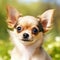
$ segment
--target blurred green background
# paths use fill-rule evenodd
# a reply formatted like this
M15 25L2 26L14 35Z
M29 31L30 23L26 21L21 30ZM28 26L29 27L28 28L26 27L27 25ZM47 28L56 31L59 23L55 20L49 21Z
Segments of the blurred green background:
M10 60L10 55L9 55L11 51L11 50L13 47L12 43L8 40L11 40L9 39L9 35L7 31L7 26L6 22L7 16L6 10L6 6L9 5L13 6L24 15L31 15L36 16L43 13L45 11L49 9L55 9L55 11L53 19L54 20L53 23L53 29L47 33L45 35L45 41L43 45L43 46L47 52L51 55L52 59L53 60L60 60L60 0L0 0L0 60Z

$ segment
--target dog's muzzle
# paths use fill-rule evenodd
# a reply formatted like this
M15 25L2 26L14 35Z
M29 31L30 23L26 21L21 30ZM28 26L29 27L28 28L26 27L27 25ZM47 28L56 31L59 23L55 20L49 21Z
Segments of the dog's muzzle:
M28 33L24 33L23 36L23 41L30 41L29 38L29 34Z

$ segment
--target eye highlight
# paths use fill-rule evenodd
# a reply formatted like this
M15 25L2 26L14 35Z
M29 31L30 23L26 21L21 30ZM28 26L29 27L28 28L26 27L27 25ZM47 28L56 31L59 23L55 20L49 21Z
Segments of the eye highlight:
M36 34L34 35L38 34L38 29L34 27L32 30L32 34Z
M22 30L22 26L21 28L20 26L16 28L18 33L20 33Z

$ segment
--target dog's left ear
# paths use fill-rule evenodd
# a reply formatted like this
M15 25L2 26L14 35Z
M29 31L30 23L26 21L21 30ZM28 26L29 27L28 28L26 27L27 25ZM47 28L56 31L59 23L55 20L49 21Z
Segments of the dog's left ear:
M48 10L41 15L37 17L40 19L40 23L42 24L44 31L45 32L51 29L53 16L54 10L55 9L50 9L52 10Z
M17 22L18 18L21 17L21 14L13 7L9 5L7 7L7 15L8 19L7 20L8 26L9 28L13 28Z

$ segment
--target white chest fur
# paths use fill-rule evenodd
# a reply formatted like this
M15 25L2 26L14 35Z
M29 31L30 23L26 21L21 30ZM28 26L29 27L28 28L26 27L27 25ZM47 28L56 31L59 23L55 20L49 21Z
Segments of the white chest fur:
M33 54L34 52L30 50L30 52L22 50L22 52L19 52L18 49L14 48L11 55L11 60L52 60L49 58L50 59L45 59L48 58L48 55L46 55L46 52L42 50L41 52L37 50L36 52L38 52L34 54L34 57Z
M30 56L28 52L24 52L24 50L21 50L25 53L23 54L21 54L18 50L14 49L12 52L11 56L11 60L30 60L31 54Z
M33 47L33 48L31 47L31 48L26 48L25 46L24 48L22 47L20 50L18 48L15 47L12 52L11 54L11 60L30 60L34 52L35 52L35 48ZM23 49L22 49L23 48ZM31 49L32 48L32 49Z

